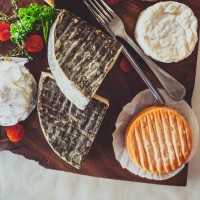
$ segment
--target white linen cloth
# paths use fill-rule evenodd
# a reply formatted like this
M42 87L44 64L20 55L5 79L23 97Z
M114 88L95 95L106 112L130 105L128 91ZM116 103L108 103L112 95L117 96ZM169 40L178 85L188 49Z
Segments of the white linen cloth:
M135 200L148 200L152 199L157 200L189 200L199 200L200 192L200 144L194 157L190 162L189 167L188 182L186 187L165 186L132 182L103 179L90 177L46 169L38 165L36 162L28 160L21 156L13 154L9 152L0 152L0 200L91 200ZM200 125L200 56L200 51L199 51L195 86L192 101L192 106L197 116Z

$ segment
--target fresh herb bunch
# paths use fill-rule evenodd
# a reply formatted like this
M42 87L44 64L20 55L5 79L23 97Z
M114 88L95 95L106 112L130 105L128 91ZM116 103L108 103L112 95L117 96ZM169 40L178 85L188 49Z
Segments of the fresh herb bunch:
M47 44L48 36L50 28L54 21L57 16L58 12L53 8L48 6L43 6L36 4L31 4L26 8L19 8L18 4L18 0L12 0L13 10L13 15L9 17L1 12L0 13L0 23L2 22L6 22L11 23L10 32L11 30L11 41L18 45L17 46L16 48L9 52L7 56L17 56L24 55L28 57L30 59L32 59L25 47L25 42L27 38L29 35L34 33L37 31L42 30L45 43Z
M24 40L26 39L29 34L41 29L42 29L45 42L47 43L49 30L57 15L57 13L54 8L45 6L41 6L37 4L30 4L28 8L20 8L18 11L17 15L18 19L15 23L11 24L11 41L18 44L19 45L21 45Z

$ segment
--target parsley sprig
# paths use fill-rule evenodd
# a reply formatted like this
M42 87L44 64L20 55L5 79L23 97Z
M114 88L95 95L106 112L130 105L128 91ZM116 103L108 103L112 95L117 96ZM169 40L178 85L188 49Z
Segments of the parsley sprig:
M36 4L31 4L26 8L19 8L17 2L17 0L12 0L13 7L14 12L13 16L9 17L2 13L0 13L0 21L8 22L12 23L10 28L11 32L11 41L17 44L17 48L16 48L10 52L10 55L14 55L17 56L21 54L30 57L28 53L25 48L25 41L29 35L36 32L41 30L43 33L44 40L47 46L47 44L49 31L58 13L55 9L49 6L43 6Z
M38 30L42 29L45 42L47 43L49 30L57 15L57 13L54 8L47 6L41 6L37 4L30 4L28 8L20 8L17 15L18 19L15 24L11 24L11 41L15 42L15 43L19 44L26 39L29 34Z

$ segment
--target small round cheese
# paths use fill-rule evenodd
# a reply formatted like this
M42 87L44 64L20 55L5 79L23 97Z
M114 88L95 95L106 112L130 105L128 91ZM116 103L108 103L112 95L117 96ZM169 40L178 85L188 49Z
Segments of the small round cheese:
M161 2L149 7L141 13L136 24L135 35L136 40L145 53L149 56L158 61L169 63L173 62L177 62L189 56L193 51L195 46L198 39L197 31L198 23L196 18L193 13L191 9L185 5L181 3L170 1L165 2Z
M5 126L9 126L13 125L22 120L26 119L35 107L36 105L37 85L35 80L32 74L30 74L29 70L23 66L20 65L14 62L8 61L3 61L1 62L0 63L0 125Z

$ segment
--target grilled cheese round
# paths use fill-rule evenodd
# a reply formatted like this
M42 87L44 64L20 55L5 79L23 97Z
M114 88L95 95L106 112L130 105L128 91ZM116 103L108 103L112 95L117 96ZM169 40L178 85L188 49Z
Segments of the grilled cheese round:
M125 139L125 145L129 155L132 160L141 168L146 171L157 174L164 174L177 169L183 165L187 160L191 152L192 146L192 133L189 125L185 118L175 110L167 107L161 107L153 106L143 110L133 118L126 130Z

